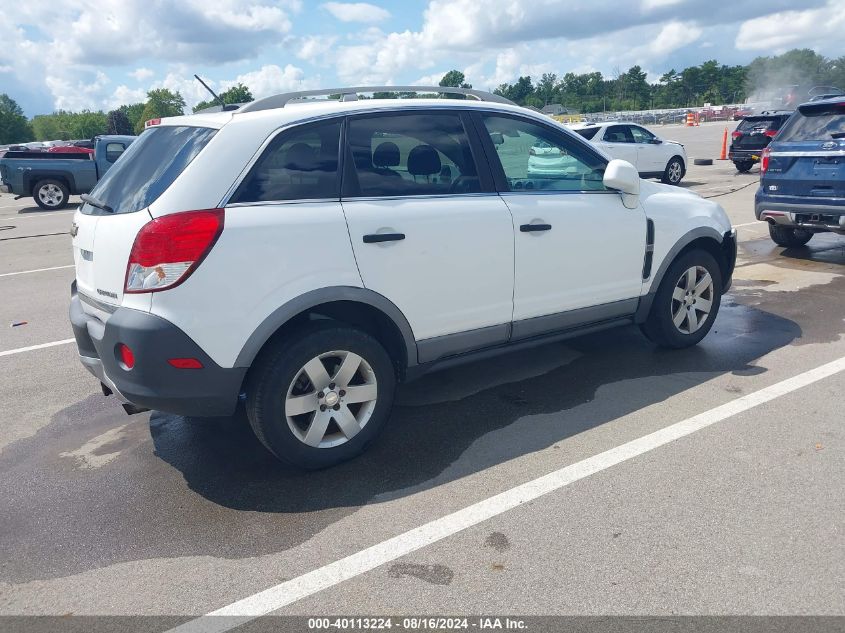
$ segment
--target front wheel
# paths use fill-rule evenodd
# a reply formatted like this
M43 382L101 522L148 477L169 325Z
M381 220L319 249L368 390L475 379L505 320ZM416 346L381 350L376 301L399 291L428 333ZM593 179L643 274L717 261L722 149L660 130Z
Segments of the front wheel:
M678 157L673 157L668 163L666 167L662 178L662 182L673 185L678 185L681 181L684 175L684 166L682 160Z
M805 230L781 226L773 223L769 223L769 231L771 239L780 246L787 247L798 247L806 245L814 234Z
M56 210L64 208L67 205L69 197L69 191L66 185L61 181L50 179L46 179L38 182L33 189L33 197L38 205L43 209L48 210Z
M251 426L259 440L278 458L304 469L320 469L343 462L363 452L384 426L390 414L395 387L394 367L385 349L366 332L327 320L310 326L264 350L251 370L247 391L247 413Z
M643 332L650 340L663 347L679 349L693 346L702 340L710 330L719 310L722 290L721 270L713 256L704 250L693 250L674 261L665 274L657 291L647 320L640 326Z

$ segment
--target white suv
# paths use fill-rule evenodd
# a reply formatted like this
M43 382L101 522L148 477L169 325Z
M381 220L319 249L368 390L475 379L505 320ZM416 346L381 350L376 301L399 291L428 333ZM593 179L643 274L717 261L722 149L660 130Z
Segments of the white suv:
M387 423L397 381L407 381L433 368L618 325L637 323L656 344L677 348L694 345L709 332L731 278L736 254L735 234L721 206L680 189L642 181L628 162L606 159L586 141L555 122L484 92L446 88L368 87L278 95L228 111L155 120L100 182L75 215L72 229L76 274L69 311L83 364L132 412L149 408L190 416L232 415L242 400L256 436L277 456L304 468L326 467L358 454ZM464 94L466 99L357 100L357 92L416 90ZM531 170L532 147L555 148L561 167ZM342 99L307 99L318 94L342 94Z
M676 141L664 140L642 126L625 122L576 123L569 127L580 135L593 143L612 158L625 160L636 166L642 178L660 178L665 184L678 185L686 173L688 161L684 146Z

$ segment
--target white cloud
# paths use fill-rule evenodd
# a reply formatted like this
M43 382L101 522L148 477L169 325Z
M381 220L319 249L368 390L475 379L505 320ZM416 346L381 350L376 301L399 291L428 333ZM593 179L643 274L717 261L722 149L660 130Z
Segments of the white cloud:
M304 71L300 68L288 64L283 68L277 65L265 65L259 70L239 75L234 80L220 82L220 86L224 90L239 83L246 85L256 99L287 91L294 91L308 89L317 87L320 79L315 77L306 79Z
M308 36L301 39L298 44L296 54L297 58L320 65L327 63L330 52L337 40L336 36Z
M832 42L841 46L842 34L845 27L845 14L839 1L831 0L825 8L797 11L788 11L755 18L742 23L736 38L736 48L743 50L765 50L775 52L782 52L791 47L811 45L815 48L821 43Z
M390 17L390 13L386 10L380 7L367 3L357 2L359 3L327 2L320 6L335 17L335 18L344 22L352 22L373 23L382 21Z
M145 68L139 68L134 71L128 74L134 78L138 81L143 81L152 77L155 73L151 69Z
M656 9L661 9L679 4L684 0L643 0L642 5L642 9L645 11L650 11Z

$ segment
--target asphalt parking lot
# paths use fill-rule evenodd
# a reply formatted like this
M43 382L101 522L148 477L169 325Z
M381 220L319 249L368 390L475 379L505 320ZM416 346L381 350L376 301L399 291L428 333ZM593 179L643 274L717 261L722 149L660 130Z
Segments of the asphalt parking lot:
M634 327L604 332L426 376L400 389L396 409L384 437L364 456L331 470L305 474L283 467L264 451L242 419L189 419L157 412L128 416L79 365L66 312L73 272L69 230L73 211L43 212L28 199L0 196L0 615L168 615L158 630L221 609L295 615L845 615L845 408L845 237L818 234L805 248L783 249L770 242L765 225L754 221L753 198L760 172L738 175L728 160L707 167L691 166L683 185L721 202L739 231L740 249L734 283L711 333L699 347L674 353L655 349ZM661 136L685 143L690 157L717 157L725 123L653 129Z

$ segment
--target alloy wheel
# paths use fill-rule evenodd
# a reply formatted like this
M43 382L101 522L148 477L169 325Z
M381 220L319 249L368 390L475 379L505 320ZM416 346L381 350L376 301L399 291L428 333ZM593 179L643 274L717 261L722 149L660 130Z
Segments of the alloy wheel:
M285 416L290 429L297 438L307 445L316 448L331 448L346 443L361 431L371 417L377 401L378 387L375 373L369 363L359 355L349 351L331 351L313 358L301 368L291 383L285 396Z
M708 319L712 308L714 297L714 285L712 277L705 267L699 266L693 266L685 271L677 281L672 295L671 308L672 320L676 328L683 334L692 334L700 329Z
M38 195L39 199L46 205L51 207L58 206L63 201L64 195L61 189L56 184L49 183L39 188Z

